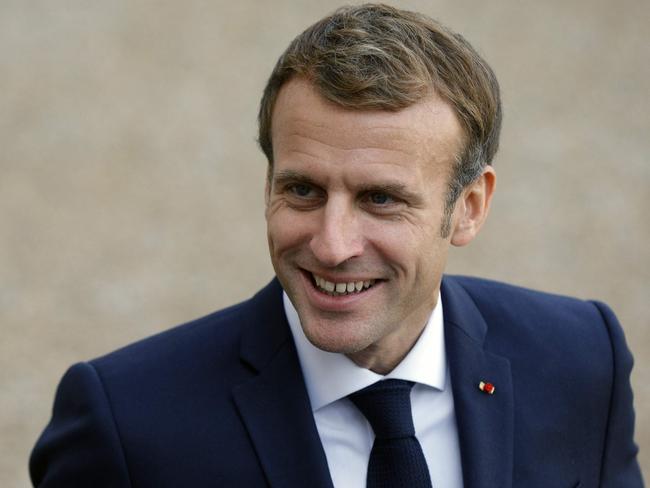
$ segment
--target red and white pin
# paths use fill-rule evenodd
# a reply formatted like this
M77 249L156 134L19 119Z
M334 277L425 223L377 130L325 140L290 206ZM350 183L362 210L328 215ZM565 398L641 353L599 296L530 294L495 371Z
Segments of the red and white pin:
M492 395L495 391L495 387L492 383L481 381L480 381L479 385L479 389L485 393Z

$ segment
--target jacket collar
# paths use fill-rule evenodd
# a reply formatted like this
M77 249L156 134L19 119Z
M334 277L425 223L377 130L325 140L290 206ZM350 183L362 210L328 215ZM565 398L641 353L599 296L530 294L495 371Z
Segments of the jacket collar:
M513 441L514 409L512 383L509 360L488 351L484 348L489 327L472 298L455 277L447 277L443 279L441 292L443 301L446 346L459 436L464 484L465 488L509 488L512 484L513 462ZM495 387L494 394L490 395L480 390L478 385L482 381L492 383Z
M300 487L333 488L325 455L316 427L295 348L282 307L282 289L278 281L274 280L249 301L247 309L250 313L246 321L240 352L241 358L256 374L253 378L233 388L232 393L237 407L251 438L270 486L275 487Z

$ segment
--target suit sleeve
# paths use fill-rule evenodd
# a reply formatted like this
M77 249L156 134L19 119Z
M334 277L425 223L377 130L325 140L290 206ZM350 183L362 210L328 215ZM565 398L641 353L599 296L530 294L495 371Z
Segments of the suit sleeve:
M131 487L126 462L120 439L102 382L95 368L90 363L79 363L68 370L61 381L57 390L51 421L42 433L33 450L29 461L30 475L34 486L46 488L53 487Z
M609 334L614 361L613 380L606 437L601 468L601 488L643 488L643 482L636 456L639 449L634 442L634 422L633 395L630 383L630 375L633 364L633 358L626 344L622 328L611 309L602 303L594 302L604 321Z

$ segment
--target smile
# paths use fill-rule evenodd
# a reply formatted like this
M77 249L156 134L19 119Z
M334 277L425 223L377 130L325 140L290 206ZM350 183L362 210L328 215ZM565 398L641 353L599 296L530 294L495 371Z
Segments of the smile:
M341 296L362 293L375 284L376 280L365 280L345 282L334 282L328 281L317 275L312 273L313 281L317 289L332 296Z

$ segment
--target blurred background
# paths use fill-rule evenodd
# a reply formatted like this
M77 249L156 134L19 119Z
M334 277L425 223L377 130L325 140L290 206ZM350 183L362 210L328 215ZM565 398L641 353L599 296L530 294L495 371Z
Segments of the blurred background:
M263 212L264 159L255 142L257 105L270 68L291 39L308 25L341 4L328 0L286 1L175 1L0 0L0 486L28 486L27 455L49 418L56 385L66 367L250 296L273 276L267 253ZM491 216L481 235L470 247L453 251L449 272L478 275L549 291L607 301L618 314L637 362L633 374L640 460L650 480L650 218L650 45L647 27L650 5L646 0L502 1L393 1L393 5L432 15L466 36L493 66L502 85L505 114L501 150L495 161L499 182Z

